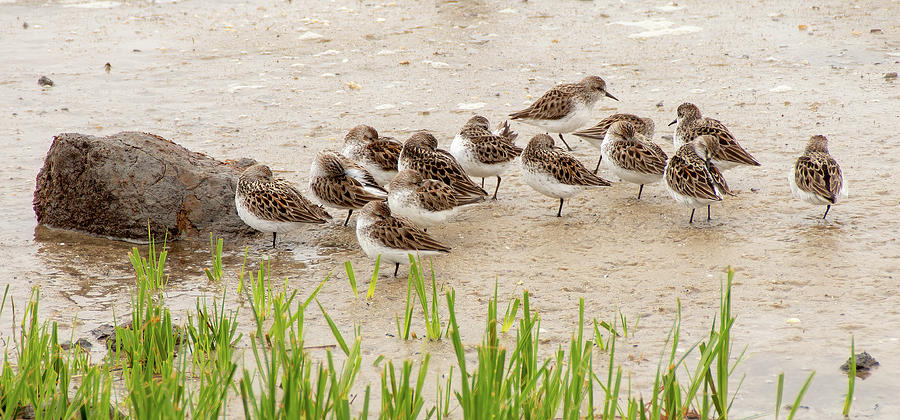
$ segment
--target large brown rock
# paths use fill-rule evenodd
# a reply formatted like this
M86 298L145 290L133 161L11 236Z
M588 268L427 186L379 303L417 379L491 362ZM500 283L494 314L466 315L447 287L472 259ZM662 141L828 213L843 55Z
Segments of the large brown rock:
M148 223L155 238L177 239L214 234L230 237L242 236L253 231L239 219L234 206L234 194L237 176L240 170L256 162L246 159L234 164L227 164L187 149L159 136L137 132L121 132L105 138L66 132L55 137L38 177L33 203L38 222L51 226L135 241L147 241Z

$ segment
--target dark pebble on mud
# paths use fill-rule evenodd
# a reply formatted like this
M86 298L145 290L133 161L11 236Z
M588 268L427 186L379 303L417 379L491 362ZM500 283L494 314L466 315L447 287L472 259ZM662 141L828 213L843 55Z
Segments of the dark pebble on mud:
M23 29L28 29L29 26L27 22L23 22Z
M54 86L54 82L49 78L46 76L41 76L38 81L38 84L43 87L50 87Z
M856 376L863 379L867 378L871 374L873 369L879 366L879 362L866 352L856 353ZM845 373L849 373L850 363L850 358L839 368Z
M79 338L74 344L75 346L79 347L83 350L88 351L92 348L92 343L87 340L83 338ZM72 346L72 342L67 341L60 344L60 348L64 350L69 350Z
M898 77L898 73L896 72L885 73L884 77L886 80L890 80L897 79Z

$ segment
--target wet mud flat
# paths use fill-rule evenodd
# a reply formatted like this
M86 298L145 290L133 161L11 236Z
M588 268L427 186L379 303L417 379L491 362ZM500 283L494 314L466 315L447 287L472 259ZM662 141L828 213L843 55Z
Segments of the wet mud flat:
M747 375L733 407L740 414L770 412L777 373L786 372L786 395L793 395L811 370L818 372L803 404L802 418L838 418L847 378L838 368L848 356L850 339L881 362L880 368L856 387L855 415L887 419L900 408L892 398L898 388L891 361L900 359L898 273L900 269L897 126L900 90L889 74L900 70L896 3L762 2L751 6L710 3L598 2L213 2L4 2L0 2L0 111L6 122L0 129L9 163L0 167L2 224L0 253L17 307L40 285L45 317L70 327L77 313L76 338L129 310L129 244L37 227L30 202L36 176L53 135L69 131L105 135L124 130L149 131L219 159L254 158L303 186L315 151L340 147L346 130L363 122L402 140L418 129L430 129L444 148L472 112L495 121L527 105L552 85L597 73L621 102L601 102L596 118L623 111L655 119L658 143L671 155L670 122L680 102L694 102L704 114L723 121L763 166L730 170L725 177L738 194L713 208L713 221L688 224L689 211L677 205L658 184L647 186L636 201L637 186L620 183L567 202L563 219L554 217L556 203L530 189L516 173L505 176L498 201L478 206L433 233L453 248L450 255L432 260L439 282L455 289L463 340L474 347L481 337L485 307L497 279L501 296L512 297L527 289L542 319L544 350L567 344L575 327L578 299L584 297L587 317L611 320L620 312L640 321L635 335L622 342L620 361L631 376L634 389L650 390L659 352L673 319L676 299L682 301L684 348L703 337L715 313L725 266L735 266L736 349L748 346L748 358L737 371ZM395 337L394 314L405 306L406 281L381 277L372 304L353 298L341 265L351 260L359 278L367 278L374 265L359 251L352 229L333 225L297 229L272 253L264 236L225 245L226 286L234 290L245 244L253 264L269 253L273 276L306 295L330 272L335 273L318 298L342 329L362 324L364 361L358 385L380 381L380 368L370 367L379 355L398 360L431 352L433 372L447 372L454 356L448 342L401 341ZM826 135L850 185L850 198L821 221L823 210L791 199L786 177L791 163L812 134ZM193 308L194 298L221 293L202 273L210 257L207 243L172 243L167 302L178 317ZM308 315L309 345L334 343L324 319L314 311ZM576 156L591 166L599 154L589 145L569 135ZM514 122L521 144L539 131ZM0 325L11 326L11 312L3 312ZM38 85L41 75L54 81L52 88ZM230 292L229 307L242 306Z

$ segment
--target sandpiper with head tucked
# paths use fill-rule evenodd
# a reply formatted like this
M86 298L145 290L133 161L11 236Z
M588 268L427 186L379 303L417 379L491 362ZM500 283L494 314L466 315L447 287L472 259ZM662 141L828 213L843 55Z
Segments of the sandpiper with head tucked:
M690 223L692 223L695 209L704 205L708 207L708 220L710 220L710 204L722 200L730 191L721 173L712 161L712 157L716 155L719 144L714 137L707 135L701 135L692 141L681 146L669 160L665 168L666 189L677 202L692 209Z
M418 172L426 179L435 179L443 182L451 187L460 197L487 196L487 192L474 183L465 173L464 169L449 152L437 148L437 140L430 134L426 132L416 132L405 142L398 161L398 170L413 170Z
M380 137L374 128L366 125L357 125L346 136L342 155L354 161L371 173L379 185L386 186L397 173L397 161L403 145L390 137Z
M690 103L683 103L677 109L677 118L669 124L670 126L677 123L675 135L673 137L673 142L676 149L702 135L709 135L715 138L720 145L711 161L721 170L727 170L740 165L760 166L759 162L745 150L741 146L727 128L720 121L706 117L702 117L698 107Z
M235 204L238 215L248 226L265 233L271 232L273 236L272 245L275 246L277 233L289 230L299 223L324 223L332 217L321 207L309 201L292 185L286 180L274 177L271 171L266 165L256 164L244 170L238 181L235 192Z
M610 186L609 182L595 175L573 156L560 149L555 147L553 138L545 134L539 134L532 138L522 153L521 162L523 177L526 183L540 193L561 200L557 216L561 217L561 211L565 200L579 193L586 188L598 186Z
M343 226L346 226L354 209L361 209L367 202L386 198L387 193L364 168L343 156L331 150L319 151L311 166L309 183L312 197L326 207L349 210Z
M836 160L829 154L826 137L819 135L811 137L802 155L798 158L793 166L788 178L792 192L797 198L812 204L828 206L822 219L826 218L831 206L846 198L848 194L848 186L843 177L841 169Z
M497 194L501 180L501 175L508 171L517 157L522 153L522 149L517 146L508 138L516 134L503 136L494 134L490 129L489 121L484 116L476 115L470 119L454 138L449 151L456 159L468 175L482 178L494 176L498 179L493 198L497 199Z
M457 192L441 181L433 179L425 179L418 172L411 170L403 170L392 181L389 186L388 203L392 214L408 218L417 225L426 228L440 224L456 213L459 206L483 201L483 196L458 197Z
M605 157L611 173L626 181L640 185L638 199L640 199L644 185L660 181L663 177L668 157L659 146L638 132L631 123L623 120L613 123L607 131L601 147L602 156Z
M652 139L655 131L655 125L652 119L648 118L643 118L633 114L617 113L604 118L592 127L580 130L573 133L573 135L581 137L598 149L602 149L603 142L609 128L614 123L620 121L628 122L634 127L634 131L644 136L648 139ZM602 151L594 172L596 174L603 159Z
M373 259L380 255L382 261L395 264L394 276L396 277L400 264L407 264L409 260L408 254L416 254L424 256L429 256L450 253L450 248L440 243L406 218L393 215L386 202L378 200L367 203L361 210L357 220L356 233L360 246L368 257Z
M581 128L590 121L595 103L605 96L618 101L615 97L606 91L606 82L598 76L588 76L577 83L561 84L552 88L531 105L523 110L510 114L512 119L543 128L549 132L558 133L560 139L571 152L571 149L561 134L572 132Z

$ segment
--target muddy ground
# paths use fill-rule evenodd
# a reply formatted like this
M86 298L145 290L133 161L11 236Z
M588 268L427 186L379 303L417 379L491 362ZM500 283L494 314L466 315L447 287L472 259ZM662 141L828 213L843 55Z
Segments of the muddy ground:
M362 122L401 139L418 129L431 129L444 147L473 111L496 121L521 108L555 84L600 74L619 101L604 100L596 111L598 119L615 111L636 113L656 120L658 141L671 154L669 122L681 101L697 103L705 114L724 121L763 167L734 169L725 175L738 195L713 208L713 221L687 224L690 211L678 206L659 185L648 186L637 202L637 186L622 183L572 199L561 218L554 217L557 203L531 190L516 173L504 178L499 201L479 206L431 233L454 248L451 255L432 260L440 283L455 288L464 341L473 347L480 339L488 299L497 279L503 301L528 289L541 316L545 352L567 343L576 325L578 298L585 298L587 317L611 321L620 310L631 322L640 317L636 335L621 343L619 359L637 391L649 394L659 354L679 298L683 307L682 350L704 336L716 310L725 266L735 266L735 348L750 347L738 374L747 374L733 409L738 415L771 414L777 373L786 372L786 394L792 398L810 371L817 372L800 418L839 418L847 382L838 368L849 354L850 338L882 362L879 371L857 385L854 418L896 418L899 414L897 363L900 359L900 243L899 171L900 82L884 75L900 71L900 3L828 1L686 2L485 1L427 2L300 1L56 2L0 0L0 135L7 164L0 166L0 258L19 316L33 286L40 286L44 316L70 327L76 315L75 337L128 312L129 244L38 227L30 204L36 176L54 133L108 134L124 130L149 131L220 159L253 157L304 186L314 151L340 147L345 131ZM358 384L377 383L381 371L370 363L380 355L398 360L432 352L431 378L448 370L453 358L449 342L401 341L394 337L394 315L404 304L406 281L381 276L373 303L353 298L341 265L349 259L364 279L374 267L356 245L353 229L332 225L301 228L286 236L273 255L263 234L247 242L226 242L227 287L234 290L243 247L249 245L251 262L271 253L272 276L307 294L331 271L335 273L319 298L348 335L354 322L362 325L364 361ZM786 178L789 167L812 134L825 134L850 184L850 198L821 219L824 208L792 200ZM181 321L196 297L220 293L201 273L209 258L206 243L172 244L168 301ZM308 345L334 342L320 313L308 313ZM599 152L571 136L576 155L591 166ZM9 337L12 313L0 316L0 336ZM537 130L516 123L522 146ZM249 309L243 305L241 330L250 331ZM44 74L56 83L44 89L36 81ZM240 306L230 292L229 307Z

